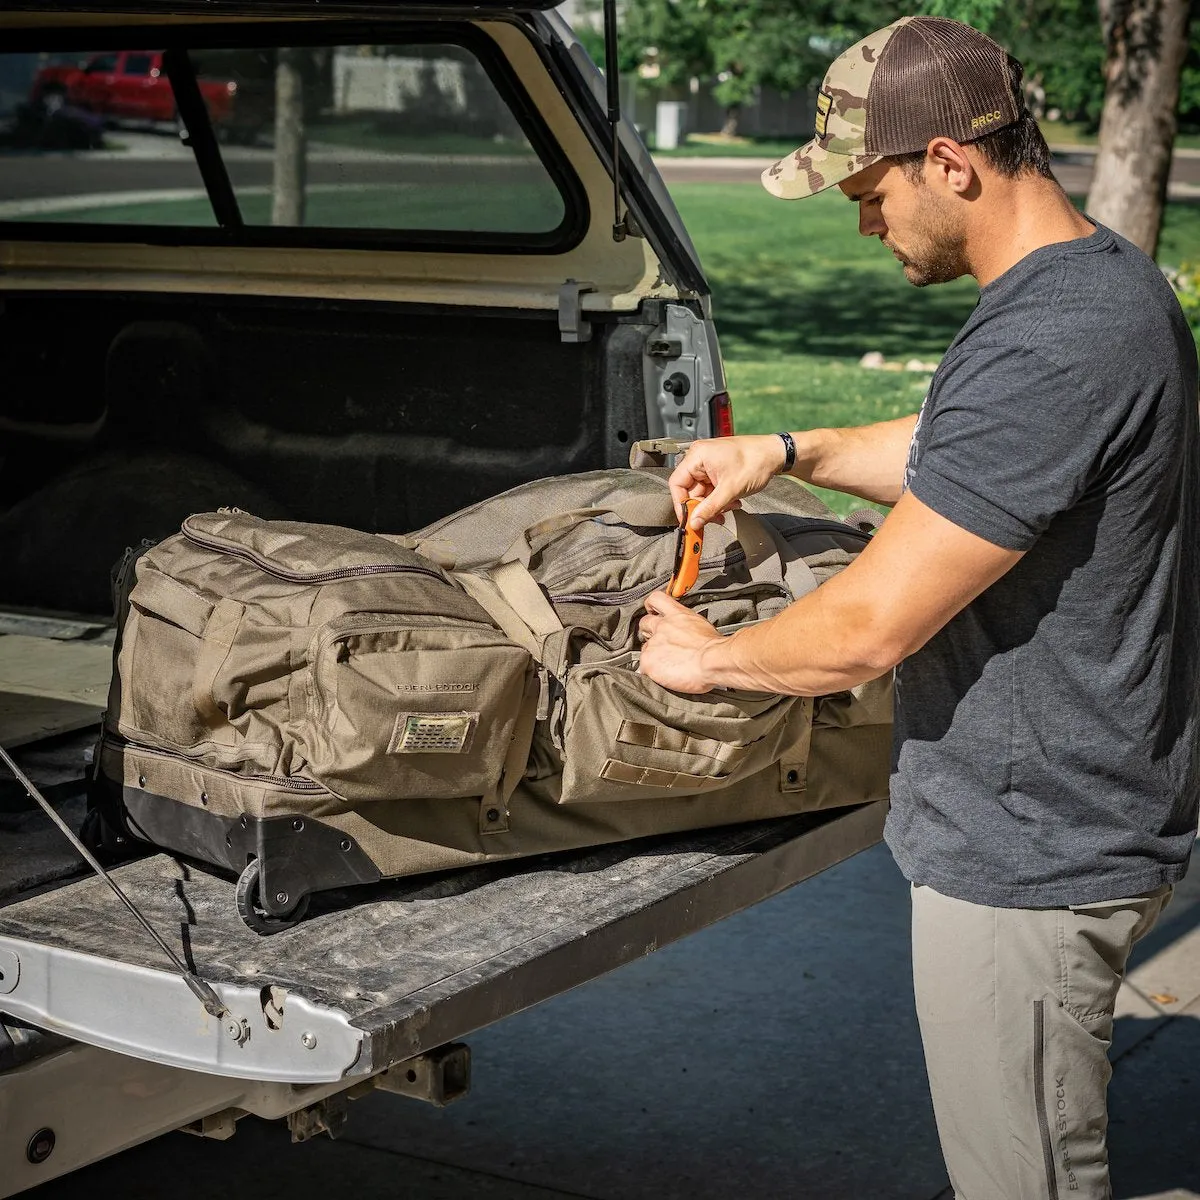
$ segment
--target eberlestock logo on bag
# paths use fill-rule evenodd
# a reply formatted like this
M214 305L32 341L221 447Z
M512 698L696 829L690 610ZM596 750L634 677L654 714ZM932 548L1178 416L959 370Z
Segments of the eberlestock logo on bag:
M986 126L1000 119L1002 115L1000 111L995 111L971 119L971 127L973 131Z
M464 693L476 690L477 685L473 683L401 683L396 685L397 693Z

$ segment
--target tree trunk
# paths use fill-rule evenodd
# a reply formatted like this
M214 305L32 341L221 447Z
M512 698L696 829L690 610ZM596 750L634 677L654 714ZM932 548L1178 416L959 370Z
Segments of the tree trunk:
M729 106L726 110L724 121L720 132L722 137L733 138L738 136L740 120L742 110L741 105L735 104Z
M302 65L304 51L291 48L279 49L276 78L275 144L271 223L278 226L300 226L304 224L306 192L306 138Z
M1181 71L1188 47L1189 0L1097 0L1107 52L1105 68L1106 86L1095 171L1087 201L1087 212L1152 255L1157 249L1176 130Z

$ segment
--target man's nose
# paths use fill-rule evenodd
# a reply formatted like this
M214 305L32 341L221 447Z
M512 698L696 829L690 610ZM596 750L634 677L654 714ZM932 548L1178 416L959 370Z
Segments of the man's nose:
M859 233L863 236L882 236L886 234L888 228L883 220L877 205L868 205L859 203Z

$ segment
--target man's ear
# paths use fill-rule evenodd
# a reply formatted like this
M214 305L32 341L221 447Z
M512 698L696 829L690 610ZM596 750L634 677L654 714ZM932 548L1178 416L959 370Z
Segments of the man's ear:
M948 137L937 137L927 144L925 171L928 182L936 180L949 190L964 195L970 190L976 178L975 169L963 145Z

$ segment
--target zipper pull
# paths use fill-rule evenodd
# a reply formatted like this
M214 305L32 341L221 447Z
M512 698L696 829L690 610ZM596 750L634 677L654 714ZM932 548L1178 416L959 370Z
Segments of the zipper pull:
M539 691L538 703L536 713L536 720L543 721L549 719L551 694L550 682L550 673L545 666L538 667Z

